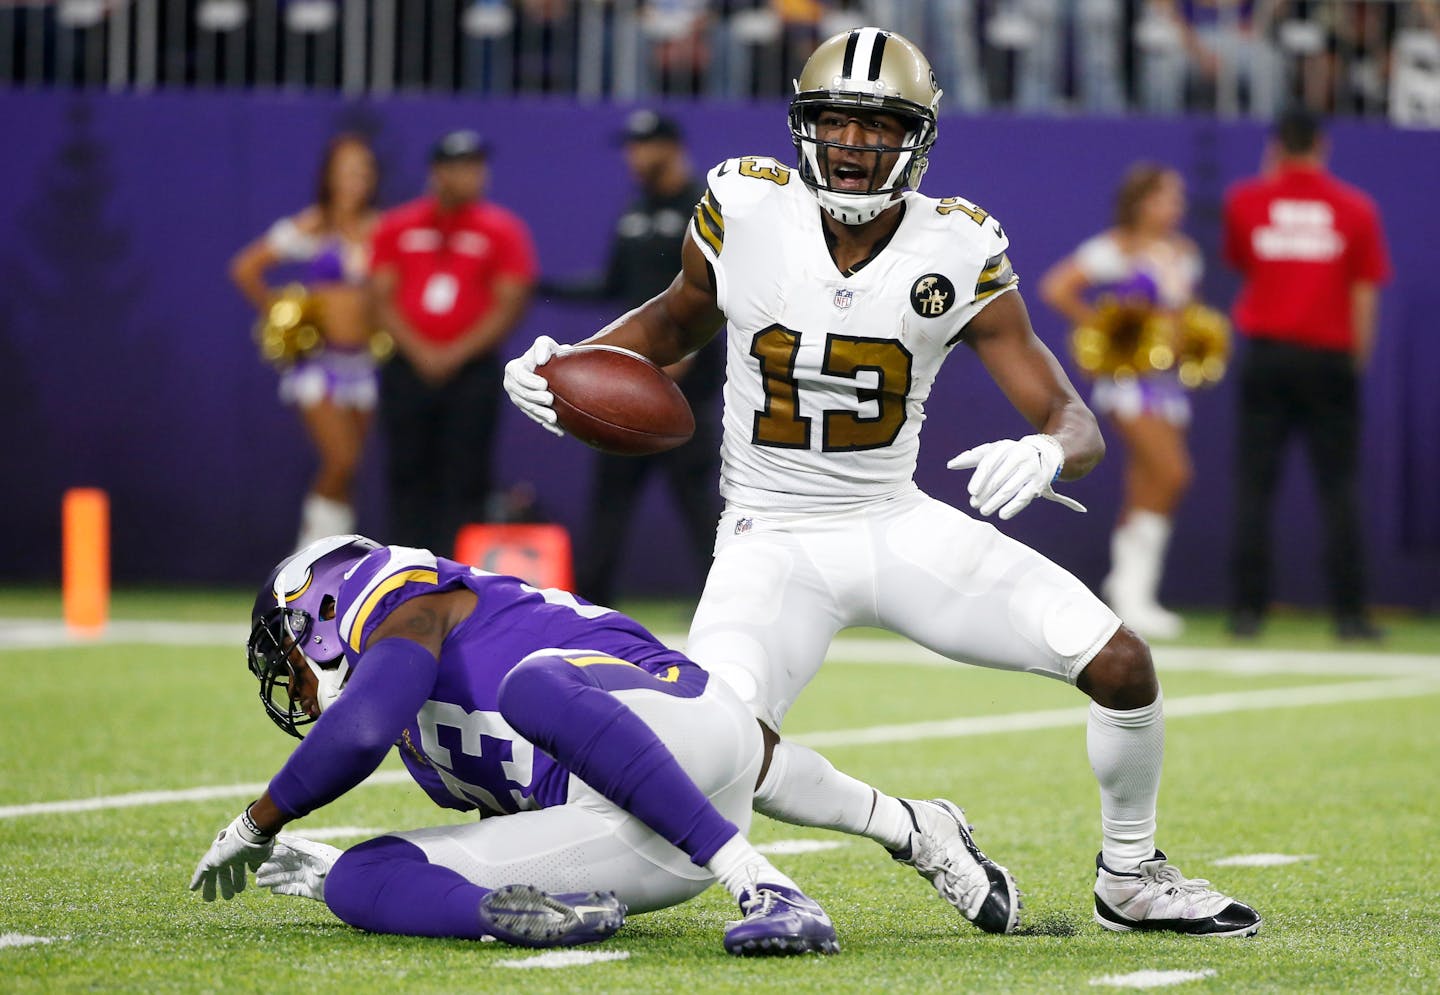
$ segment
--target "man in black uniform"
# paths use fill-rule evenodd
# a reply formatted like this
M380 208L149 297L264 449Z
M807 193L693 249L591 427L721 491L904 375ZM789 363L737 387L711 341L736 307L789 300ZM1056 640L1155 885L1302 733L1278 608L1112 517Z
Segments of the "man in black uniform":
M597 456L585 539L577 566L577 589L582 596L601 604L611 604L630 517L646 479L656 469L663 472L678 506L697 566L697 583L708 568L720 506L718 491L720 392L724 378L724 337L718 335L704 349L665 369L676 380L694 411L696 429L691 441L671 451L650 457ZM684 230L705 188L692 172L677 122L652 110L642 109L629 114L620 137L629 169L639 186L639 195L616 222L605 274L590 280L541 280L540 295L553 300L618 302L632 309L664 291L679 270Z

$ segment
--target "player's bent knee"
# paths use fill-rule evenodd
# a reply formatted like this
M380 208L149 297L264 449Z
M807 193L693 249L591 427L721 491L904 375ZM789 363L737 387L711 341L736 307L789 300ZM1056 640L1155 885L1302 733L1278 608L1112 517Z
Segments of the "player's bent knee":
M395 875L408 873L407 867L416 863L429 863L423 849L410 842L393 836L382 836L361 843L343 852L327 874L324 892L325 903L336 916L348 924L357 928L375 930L375 902L388 881Z
M590 684L582 670L560 656L538 655L526 659L504 676L497 690L497 705L501 714L512 727L523 734L553 713L557 694L564 693L567 688Z
M1127 627L1121 626L1084 669L1077 680L1077 687L1103 707L1126 710L1143 707L1153 702L1159 693L1159 685L1148 644Z

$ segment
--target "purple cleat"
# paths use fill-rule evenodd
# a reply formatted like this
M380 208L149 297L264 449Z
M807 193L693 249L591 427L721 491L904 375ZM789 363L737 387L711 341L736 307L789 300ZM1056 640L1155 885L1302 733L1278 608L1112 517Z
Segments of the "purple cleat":
M745 918L728 923L724 939L725 950L735 956L786 956L810 953L831 954L840 952L837 936L829 917L819 905L799 891L786 886L758 884L743 896L740 903Z
M624 922L626 908L612 892L549 894L529 885L511 885L489 892L480 901L479 914L482 925L487 933L506 943L522 947L543 948L579 945L601 941L614 934Z

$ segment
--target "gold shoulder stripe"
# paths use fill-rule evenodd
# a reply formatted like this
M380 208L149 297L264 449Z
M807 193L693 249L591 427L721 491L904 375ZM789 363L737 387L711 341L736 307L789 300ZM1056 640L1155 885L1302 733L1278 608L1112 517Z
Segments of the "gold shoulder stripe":
M717 255L721 252L723 244L723 233L715 231L710 225L705 213L703 204L696 206L693 222L697 234L711 249Z
M999 268L1009 262L1006 253L1003 251L985 261L982 268L981 279L985 279L988 272Z
M1018 284L1018 279L1011 274L1010 278L1004 281L986 283L977 286L974 301L981 301Z
M724 228L723 217L707 195L698 202L701 212L711 224L712 229L718 232L723 238Z
M974 297L978 300L1013 284L1016 280L1015 274L1006 254L1002 252L986 262L985 267L978 276Z
M353 623L347 640L354 651L360 651L361 636L371 613L382 598L407 583L427 583L433 585L438 584L438 575L436 570L415 569L396 573L377 586L362 605Z
M723 209L720 201L713 189L707 186L704 195L704 199L708 200L718 215Z

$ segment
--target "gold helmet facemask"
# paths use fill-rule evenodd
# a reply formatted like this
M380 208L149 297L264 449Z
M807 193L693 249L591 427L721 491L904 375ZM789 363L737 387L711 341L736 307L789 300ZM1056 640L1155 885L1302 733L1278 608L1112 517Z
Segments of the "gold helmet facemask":
M918 48L900 35L864 26L830 37L815 50L794 82L795 94L790 101L789 120L792 139L798 151L801 177L826 212L842 223L853 225L868 222L885 210L904 189L917 189L928 165L928 154L937 136L936 109L942 92L928 61ZM824 109L854 110L858 108L895 114L903 120L908 132L901 146L850 146L818 139L815 122ZM830 154L833 149L858 150L875 156L877 167L883 154L898 153L895 165L884 178L874 169L866 191L836 190L830 183Z

